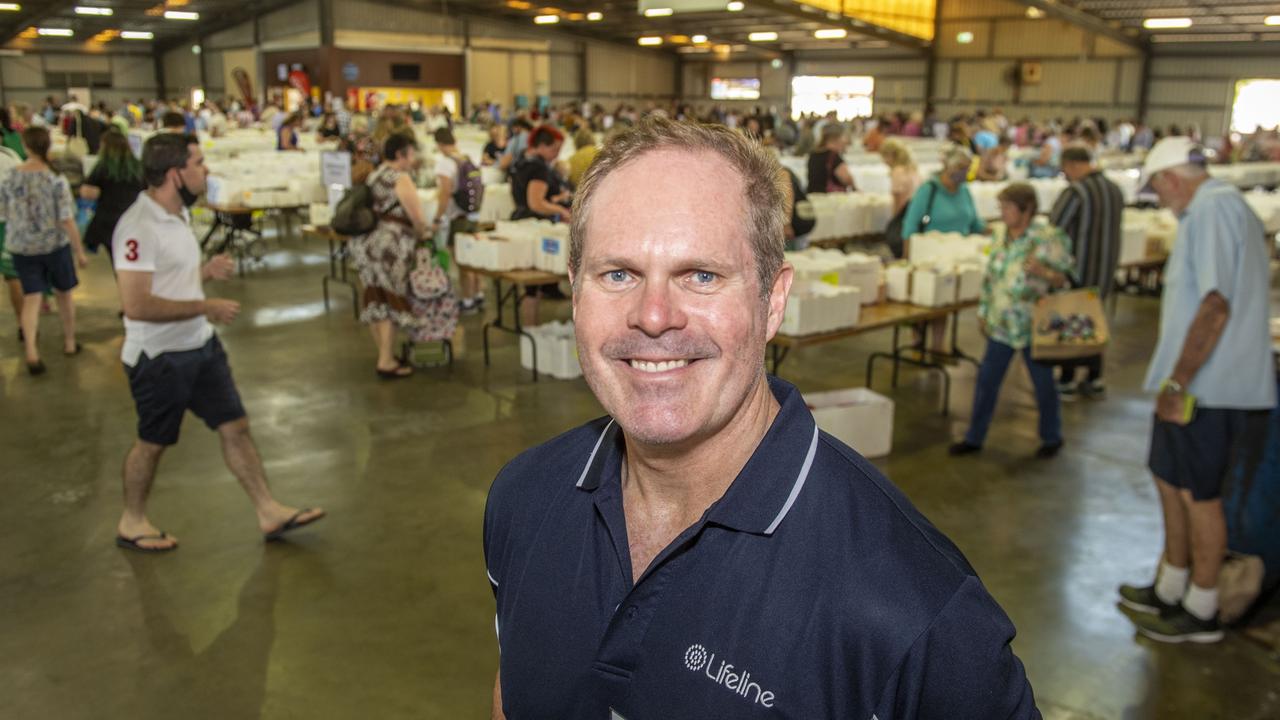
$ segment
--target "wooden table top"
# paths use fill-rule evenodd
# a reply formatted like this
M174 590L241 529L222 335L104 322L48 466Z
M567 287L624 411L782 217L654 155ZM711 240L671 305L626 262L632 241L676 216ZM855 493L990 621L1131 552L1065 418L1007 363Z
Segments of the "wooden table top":
M818 344L849 337L902 323L925 322L944 318L953 313L977 306L978 301L972 300L955 304L937 307L926 307L897 302L888 302L872 305L864 305L861 310L858 324L852 327L809 335L797 336L778 334L769 343L787 347L796 347Z
M569 279L567 275L561 275L541 270L531 269L521 269L505 271L495 271L458 264L459 269L485 277L494 278L518 285L530 286L535 285L546 285Z

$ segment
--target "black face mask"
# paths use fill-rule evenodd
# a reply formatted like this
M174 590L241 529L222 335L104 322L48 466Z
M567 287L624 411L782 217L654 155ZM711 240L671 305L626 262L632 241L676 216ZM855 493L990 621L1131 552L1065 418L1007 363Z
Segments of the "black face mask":
M199 198L199 195L191 192L179 176L179 182L178 191L184 206L189 208L195 204Z

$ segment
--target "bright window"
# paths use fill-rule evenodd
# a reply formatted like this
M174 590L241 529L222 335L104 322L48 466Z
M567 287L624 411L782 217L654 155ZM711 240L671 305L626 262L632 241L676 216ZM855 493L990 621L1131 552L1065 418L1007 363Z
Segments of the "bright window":
M1280 79L1247 79L1238 81L1232 112L1231 131L1250 134L1261 127L1269 129L1280 126Z
M858 117L871 117L873 105L874 78L870 76L795 76L792 81L792 99L791 114L793 118L812 113L822 116L834 110L840 120L848 120Z

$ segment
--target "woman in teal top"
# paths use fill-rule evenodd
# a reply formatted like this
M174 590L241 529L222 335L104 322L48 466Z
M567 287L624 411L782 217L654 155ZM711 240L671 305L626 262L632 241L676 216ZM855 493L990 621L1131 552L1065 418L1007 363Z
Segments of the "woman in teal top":
M954 232L965 234L982 234L986 226L979 216L965 182L973 161L972 154L958 146L952 148L944 155L943 168L937 175L930 178L918 188L907 207L902 224L904 251L912 235L925 231Z
M998 393L1009 364L1015 353L1021 353L1032 380L1039 413L1039 432L1042 444L1036 457L1047 458L1054 456L1062 446L1060 404L1052 366L1034 361L1030 351L1034 304L1054 289L1067 286L1074 268L1069 239L1061 230L1042 221L1032 223L1037 210L1036 192L1028 183L1015 183L1006 187L998 196L1002 218L1008 229L995 238L988 259L978 312L980 327L987 340L987 348L978 372L970 426L963 441L951 446L951 455L971 454L981 449L994 412Z

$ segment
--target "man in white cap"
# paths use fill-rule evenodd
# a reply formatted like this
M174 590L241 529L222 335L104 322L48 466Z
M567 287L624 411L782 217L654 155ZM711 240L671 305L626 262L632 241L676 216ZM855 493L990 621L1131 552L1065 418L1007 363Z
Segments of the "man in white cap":
M1121 604L1138 612L1133 619L1140 633L1162 642L1217 642L1224 636L1218 618L1218 576L1227 547L1227 527L1220 495L1234 459L1247 456L1263 442L1267 412L1276 405L1276 388L1269 344L1269 256L1263 225L1236 188L1208 176L1204 150L1187 137L1171 137L1158 142L1144 161L1141 185L1157 193L1161 204L1180 216L1176 242L1166 267L1159 340L1147 374L1145 389L1157 394L1149 461L1161 502L1165 529L1163 557L1153 586L1120 586Z

